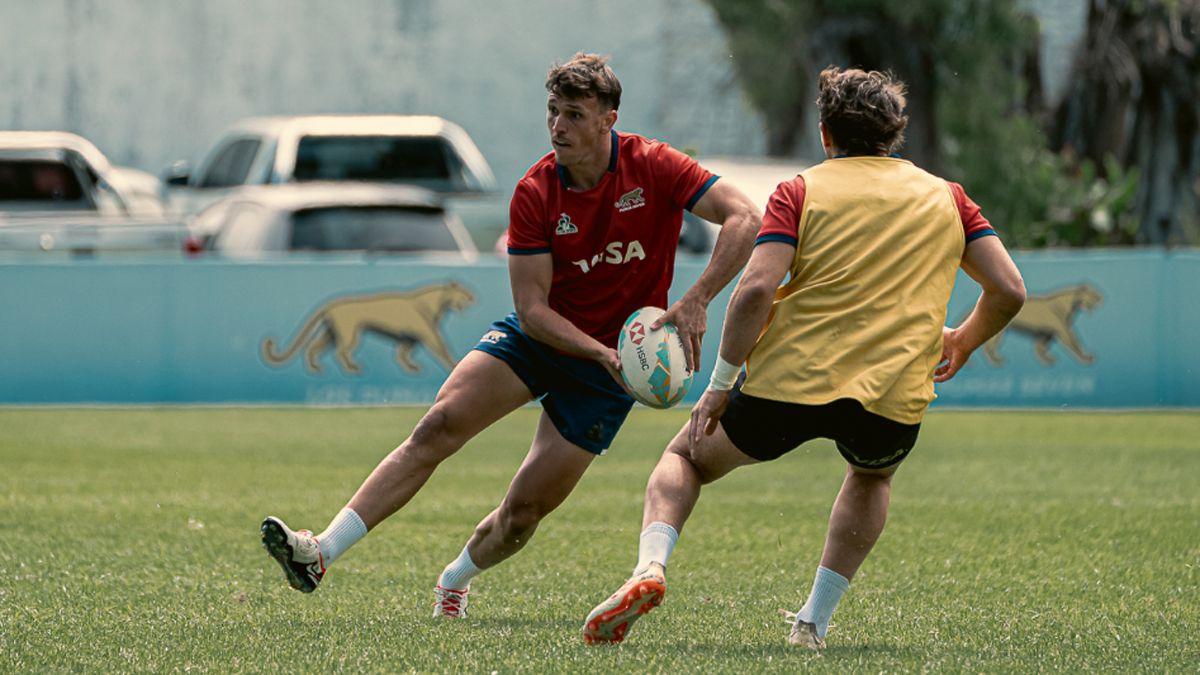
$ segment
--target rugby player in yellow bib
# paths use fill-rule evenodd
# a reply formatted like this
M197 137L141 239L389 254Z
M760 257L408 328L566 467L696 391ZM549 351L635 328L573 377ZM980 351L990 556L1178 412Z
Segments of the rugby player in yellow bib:
M925 410L934 398L934 383L951 379L975 350L1013 318L1026 298L1022 277L992 228L960 186L933 175L894 155L906 126L904 85L886 73L828 68L820 74L817 107L827 160L780 184L768 203L754 253L727 309L718 361L708 389L693 410L691 419L668 446L648 483L638 561L632 577L588 616L583 631L587 643L622 641L633 622L663 601L667 560L702 488L740 466L773 460L813 438L833 439L849 467L832 509L826 541L810 596L793 620L789 643L822 649L832 612L881 533L886 519L892 475L914 446ZM959 267L983 288L975 309L958 328L945 328L946 308Z

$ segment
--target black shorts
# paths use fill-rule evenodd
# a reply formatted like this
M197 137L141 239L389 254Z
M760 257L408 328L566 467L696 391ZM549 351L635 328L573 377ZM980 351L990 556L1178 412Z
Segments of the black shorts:
M847 462L860 468L875 469L889 467L902 461L915 445L920 426L903 424L867 411L859 402L851 399L841 399L822 405L806 405L774 401L745 394L738 390L733 391L721 424L733 444L746 455L761 461L774 460L813 438L827 438L835 441L840 452Z

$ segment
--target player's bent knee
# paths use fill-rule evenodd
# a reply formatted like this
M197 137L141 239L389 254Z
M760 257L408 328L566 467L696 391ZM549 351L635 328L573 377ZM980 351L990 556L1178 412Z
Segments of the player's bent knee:
M406 454L437 460L444 459L459 449L466 440L457 432L452 419L441 406L434 405L421 419L414 428L408 440L402 447Z
M445 413L440 407L435 405L423 415L414 428L410 438L415 443L422 446L427 446L441 444L448 431L447 418Z

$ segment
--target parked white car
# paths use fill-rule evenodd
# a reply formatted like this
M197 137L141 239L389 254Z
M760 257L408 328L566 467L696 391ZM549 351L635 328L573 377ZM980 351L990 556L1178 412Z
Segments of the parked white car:
M259 117L242 120L221 133L194 171L184 161L174 163L166 178L172 210L189 215L219 199L237 186L342 181L399 183L423 187L448 196L495 192L496 184L492 170L470 136L456 124L437 116L357 115L329 115Z
M161 182L154 175L133 168L113 166L94 144L77 134L58 131L0 131L0 213L20 212L26 216L39 213L72 211L97 213L102 215L161 218L164 212L161 196Z
M434 254L447 261L473 262L478 256L477 249L459 219L446 211L438 194L423 188L400 185L337 183L309 183L277 186L252 186L243 188L203 210L190 223L191 232L207 251L228 257L253 258L300 253Z

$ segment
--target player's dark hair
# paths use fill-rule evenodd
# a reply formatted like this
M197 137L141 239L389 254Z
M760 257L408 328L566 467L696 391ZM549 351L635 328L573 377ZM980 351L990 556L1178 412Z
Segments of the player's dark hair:
M564 64L556 64L549 70L545 87L548 91L562 97L572 99L594 97L602 104L614 110L619 108L622 89L617 78L607 63L607 57L579 52L571 60Z
M817 105L821 121L831 136L835 146L849 155L885 155L893 152L904 142L903 134L909 118L903 113L906 105L906 86L889 72L869 71L828 67L819 76Z

